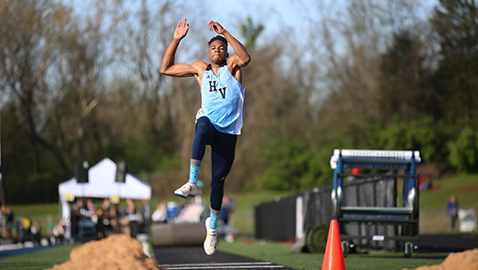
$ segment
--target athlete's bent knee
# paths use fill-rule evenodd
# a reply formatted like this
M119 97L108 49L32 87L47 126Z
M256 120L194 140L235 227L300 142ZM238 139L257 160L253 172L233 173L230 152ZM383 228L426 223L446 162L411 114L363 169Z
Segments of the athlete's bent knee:
M210 123L208 118L206 117L202 117L198 119L196 125L196 134L207 134L210 128Z

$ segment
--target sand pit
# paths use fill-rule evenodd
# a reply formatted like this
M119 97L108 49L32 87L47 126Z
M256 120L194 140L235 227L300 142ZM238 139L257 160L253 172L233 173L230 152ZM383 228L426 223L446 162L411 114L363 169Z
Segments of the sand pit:
M430 266L422 266L418 268L414 269L415 270L470 270L474 270L478 269L478 248L471 250L467 250L462 252L456 253L450 253L447 257L441 264ZM403 270L408 270L407 268Z
M50 269L54 270L101 269L136 270L157 270L159 269L154 261L144 254L143 247L140 241L125 235L112 235L99 241L94 241L86 243L79 247L72 250L70 256L70 261L55 266Z

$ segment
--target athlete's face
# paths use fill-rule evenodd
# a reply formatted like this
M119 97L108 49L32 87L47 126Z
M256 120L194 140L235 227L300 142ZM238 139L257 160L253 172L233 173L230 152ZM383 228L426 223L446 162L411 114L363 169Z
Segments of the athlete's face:
M217 64L221 64L225 62L228 56L227 49L226 45L221 41L219 40L214 40L209 47L209 51L208 51L207 55L211 62Z

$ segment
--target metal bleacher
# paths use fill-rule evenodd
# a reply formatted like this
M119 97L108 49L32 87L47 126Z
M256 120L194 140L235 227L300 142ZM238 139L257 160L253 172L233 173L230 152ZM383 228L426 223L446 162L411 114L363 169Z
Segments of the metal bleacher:
M418 241L419 203L418 177L415 166L420 162L420 151L359 150L347 149L335 149L330 161L334 174L331 195L332 218L337 220L339 224L342 243L345 254L354 246L390 247L402 249L405 257L410 257L413 251L414 244ZM403 179L403 188L400 205L398 205L397 184L397 179ZM349 169L357 168L368 173L351 173ZM345 184L344 179L353 179ZM383 192L376 191L381 188Z

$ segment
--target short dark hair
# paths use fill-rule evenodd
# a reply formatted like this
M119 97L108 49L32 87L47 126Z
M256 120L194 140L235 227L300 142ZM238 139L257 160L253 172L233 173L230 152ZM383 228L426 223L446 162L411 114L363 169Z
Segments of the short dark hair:
M214 37L209 40L208 45L209 47L215 40L219 40L222 41L225 45L227 50L228 44L227 39L222 36L217 35L217 36Z

